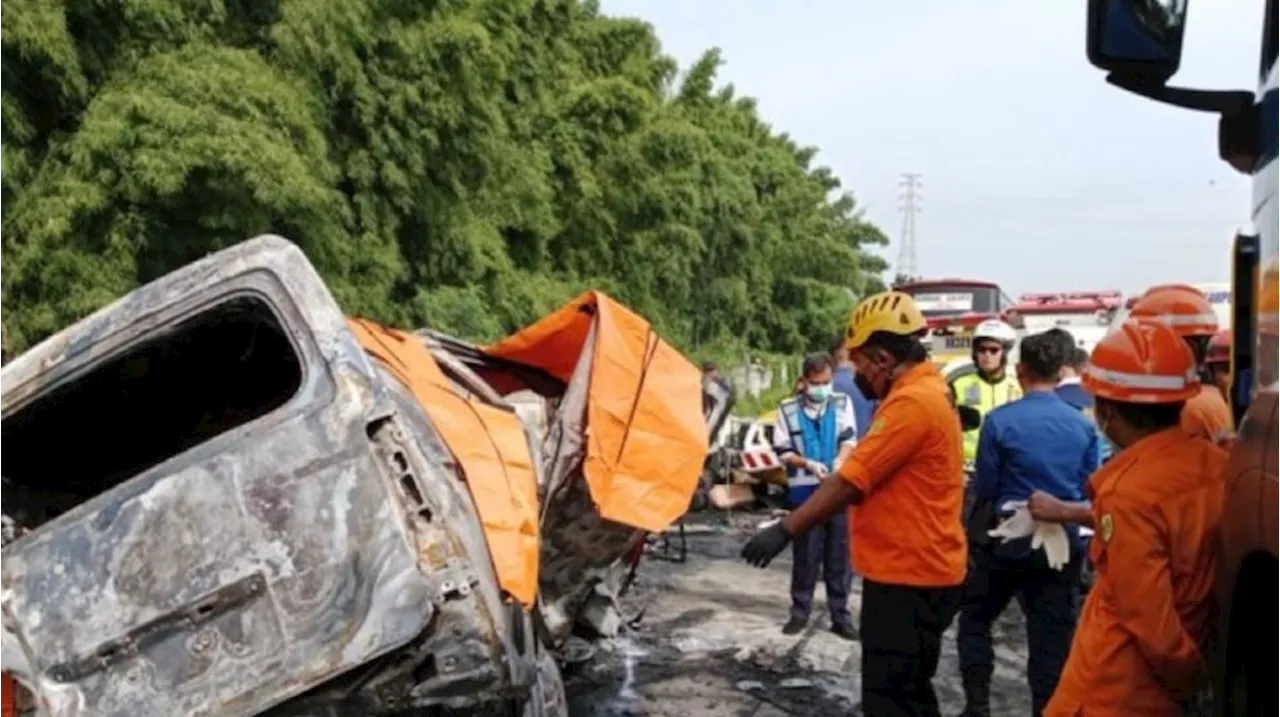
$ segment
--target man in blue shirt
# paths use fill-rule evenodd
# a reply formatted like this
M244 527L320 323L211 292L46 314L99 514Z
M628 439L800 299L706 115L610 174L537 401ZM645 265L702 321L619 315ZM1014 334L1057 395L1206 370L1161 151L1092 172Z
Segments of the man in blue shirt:
M832 354L835 364L833 379L834 391L847 395L852 401L858 439L862 438L871 423L871 418L879 401L869 398L858 388L854 379L855 367L849 356L843 337L833 345Z
M1081 383L1081 376L1089 359L1089 353L1078 346L1070 333L1060 328L1054 328L1044 333L1056 336L1062 344L1068 358L1061 372L1059 382L1055 389L1056 394L1070 405L1083 412L1086 417L1093 421L1094 400L1092 395L1084 389ZM1114 452L1114 448L1106 437L1099 430L1100 463L1109 459Z
M1081 386L1081 375L1089 359L1088 353L1083 349L1075 346L1073 342L1069 347L1068 361L1064 365L1061 377L1055 389L1056 394L1070 405L1079 410L1084 411L1091 415L1094 404L1093 396Z
M1056 570L1049 565L1044 552L1032 549L1030 536L1003 541L979 540L970 545L971 564L958 624L957 643L966 698L965 717L984 717L989 714L989 687L994 665L991 626L1016 596L1026 617L1029 651L1027 671L1034 714L1038 716L1052 694L1069 651L1075 623L1082 549L1076 527L1066 528L1071 556L1066 566ZM994 509L974 513L1000 516L1001 507L1011 501L1027 501L1036 490L1081 501L1087 477L1099 466L1098 436L1093 425L1082 413L1059 398L1055 391L1066 356L1061 338L1048 333L1023 338L1017 372L1025 396L992 410L984 420L979 437L973 486L976 501ZM970 530L970 535L985 535L985 530Z

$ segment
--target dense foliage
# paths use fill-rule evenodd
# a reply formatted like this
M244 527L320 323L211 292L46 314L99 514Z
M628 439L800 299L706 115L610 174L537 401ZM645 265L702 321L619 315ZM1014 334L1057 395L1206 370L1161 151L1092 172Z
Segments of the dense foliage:
M346 310L400 326L429 325L476 339L498 337L591 285L608 291L646 316L676 343L699 352L736 344L789 353L826 344L851 304L845 286L859 293L878 287L883 262L861 248L885 242L827 170L810 166L814 152L773 131L757 114L753 101L714 85L720 55L711 50L681 77L646 23L602 16L594 3L577 0L10 0L3 14L3 298L8 348L18 351L138 285L207 253L264 232L277 232L302 245Z

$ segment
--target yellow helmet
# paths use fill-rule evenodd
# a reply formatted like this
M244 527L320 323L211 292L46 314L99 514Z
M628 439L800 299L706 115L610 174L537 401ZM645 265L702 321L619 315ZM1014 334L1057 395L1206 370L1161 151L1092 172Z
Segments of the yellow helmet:
M873 295L863 300L852 312L849 319L846 334L846 346L851 349L856 349L862 346L874 332L883 332L903 336L917 334L927 329L926 320L912 297L904 292L891 290Z

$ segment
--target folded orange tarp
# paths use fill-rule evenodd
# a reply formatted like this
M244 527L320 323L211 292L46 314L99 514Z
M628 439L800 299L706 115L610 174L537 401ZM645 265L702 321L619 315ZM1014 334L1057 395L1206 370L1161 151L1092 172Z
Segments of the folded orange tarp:
M651 532L662 531L686 512L708 451L708 431L702 411L701 371L657 335L647 321L606 295L593 290L533 324L485 349L489 355L539 368L568 383L586 345L593 320L596 326L587 408L588 442L584 471L592 497L602 517Z
M485 533L487 544L502 588L526 606L533 606L537 592L539 555L537 479L523 425L515 414L454 394L449 382L419 337L360 319L349 319L349 326L364 349L409 388L462 468Z

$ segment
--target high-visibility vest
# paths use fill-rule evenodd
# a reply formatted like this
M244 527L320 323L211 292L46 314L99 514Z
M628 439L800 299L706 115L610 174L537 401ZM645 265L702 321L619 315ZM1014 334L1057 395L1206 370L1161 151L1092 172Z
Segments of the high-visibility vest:
M801 420L803 407L800 400L793 398L781 402L780 409L785 421L792 447L802 456L813 458L818 452L806 450ZM788 498L791 505L799 505L815 491L822 479L805 468L788 467ZM824 419L827 412L831 412L832 420L838 420L841 411L845 410L845 402L851 399L843 393L833 392L822 415ZM838 424L837 426L837 444L838 442Z
M957 405L965 405L976 409L984 418L987 413L999 406L1016 400L1022 396L1020 384L1010 372L1006 372L1003 379L992 384L976 373L958 378L952 383ZM978 440L981 427L963 433L963 454L965 465L971 468L976 458Z

